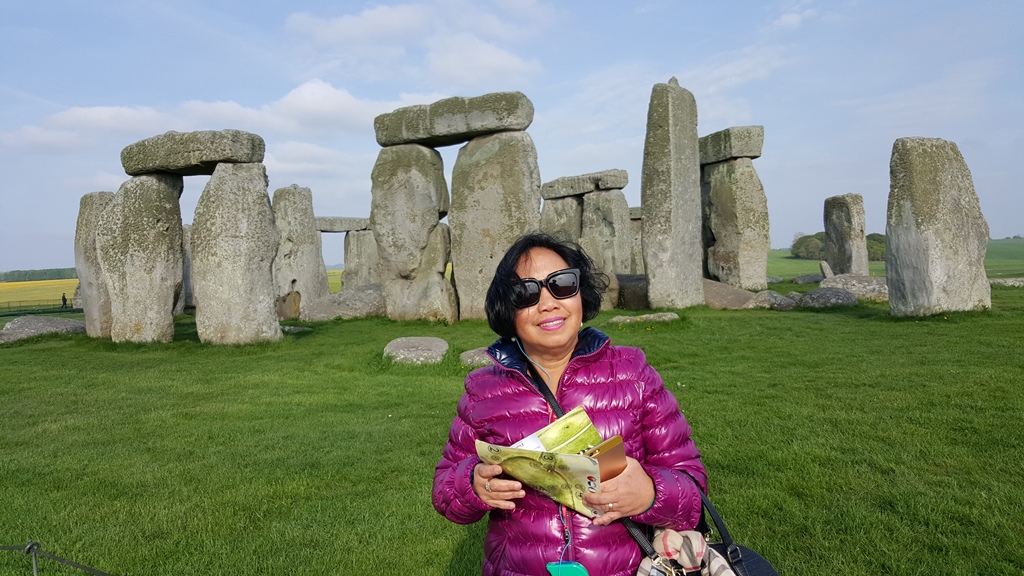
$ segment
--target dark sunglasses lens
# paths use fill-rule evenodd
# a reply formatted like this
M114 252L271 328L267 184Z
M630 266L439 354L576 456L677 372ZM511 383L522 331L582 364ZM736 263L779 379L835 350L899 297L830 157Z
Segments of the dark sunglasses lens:
M514 286L513 299L513 306L517 308L524 308L535 305L539 300L541 285L535 280L521 280Z
M578 279L575 273L571 272L561 272L548 278L547 283L547 287L553 296L558 299L564 299L574 296L578 291Z

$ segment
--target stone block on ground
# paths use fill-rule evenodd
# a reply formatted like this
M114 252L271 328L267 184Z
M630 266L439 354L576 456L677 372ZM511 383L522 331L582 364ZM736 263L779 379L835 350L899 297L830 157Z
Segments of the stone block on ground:
M434 147L452 145L466 142L478 136L507 131L524 131L532 122L535 110L532 103L522 92L498 92L470 98L454 97L441 100L428 105L409 106L377 116L373 121L377 141L382 147L414 143Z
M679 315L673 312L663 312L659 313L653 313L634 316L615 316L605 322L605 324L623 324L638 323L661 322L666 322L675 321L680 319Z
M786 311L793 310L799 303L792 298L784 296L772 290L764 290L755 294L743 307L746 309L770 309L780 311Z
M460 361L463 366L468 367L479 367L492 365L493 361L487 353L487 346L466 351L460 354Z
M856 306L858 303L856 296L849 291L837 288L825 287L818 287L804 294L800 299L799 306L809 308L826 308L844 306Z
M827 288L837 288L845 290L855 295L858 300L866 300L878 302L888 301L888 290L885 277L849 275L836 275L822 280L818 287Z
M720 282L703 278L705 304L713 309L742 309L755 297L755 293Z
M385 358L391 358L395 363L418 364L435 364L441 362L448 350L449 346L445 340L433 337L402 337L391 341L386 346L383 354Z
M626 187L628 183L628 175L625 170L613 169L594 173L590 173L576 176L562 177L543 184L541 188L541 195L544 200L574 196L579 196L600 190L620 190Z
M121 161L126 174L133 175L156 172L167 172L185 176L212 174L218 163L258 163L264 161L265 141L258 135L238 130L221 130L217 131L169 132L139 141L124 148L121 153Z
M821 282L825 277L821 274L804 274L795 277L792 279L792 283L797 284L808 284L817 283Z
M25 316L16 318L7 323L0 332L0 343L10 342L41 335L54 333L63 334L86 333L86 322L67 318L40 316Z
M754 159L761 156L764 137L764 126L743 126L741 127L732 127L710 134L699 139L700 153L700 164L705 165L740 158Z

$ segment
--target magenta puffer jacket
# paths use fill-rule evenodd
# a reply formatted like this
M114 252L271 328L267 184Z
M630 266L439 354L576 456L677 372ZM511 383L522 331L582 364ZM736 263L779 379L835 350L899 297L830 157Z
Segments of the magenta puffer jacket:
M633 576L644 554L619 521L607 526L593 526L592 521L525 485L526 496L510 511L490 508L479 499L471 487L471 471L480 460L475 453L475 439L508 446L548 424L554 417L541 393L527 375L525 361L514 342L501 339L487 350L497 364L470 372L435 475L432 498L435 509L454 523L474 523L490 512L486 542L483 575L546 576L546 563L561 560L583 563L591 576L606 575ZM579 342L557 388L557 399L565 412L582 405L603 437L622 435L627 454L640 462L653 481L657 495L651 508L633 518L635 522L681 530L695 527L702 507L696 483L706 492L706 474L689 428L674 396L664 388L662 380L639 349L611 345L607 336L593 327L580 331Z

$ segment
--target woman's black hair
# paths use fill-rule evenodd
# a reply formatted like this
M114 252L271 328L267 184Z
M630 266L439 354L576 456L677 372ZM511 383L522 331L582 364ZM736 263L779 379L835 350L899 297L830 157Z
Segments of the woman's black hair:
M490 326L494 332L503 337L510 338L516 336L515 321L516 308L512 305L514 285L521 279L515 270L520 261L533 248L544 248L553 251L567 263L567 268L577 268L580 272L580 291L584 322L593 319L600 311L602 295L608 285L608 280L606 275L594 269L593 261L577 243L559 239L546 233L530 233L519 238L508 250L499 263L485 298L485 312Z

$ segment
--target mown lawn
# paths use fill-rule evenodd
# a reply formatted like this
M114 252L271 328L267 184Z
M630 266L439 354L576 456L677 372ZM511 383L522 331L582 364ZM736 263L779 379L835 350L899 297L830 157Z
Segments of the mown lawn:
M457 361L460 352L490 343L494 337L482 320L452 325L371 319L323 322L274 344L228 347L199 345L191 318L181 317L174 343L159 345L114 344L81 336L49 336L0 346L0 546L39 541L43 549L115 575L239 574L367 574L384 564L389 572L408 574L479 574L483 525L455 526L436 514L429 503L432 474L468 370ZM593 322L620 344L641 346L679 399L709 469L712 496L736 537L773 560L782 574L1020 574L1024 569L1024 501L1020 467L1024 454L1024 358L1019 349L1024 326L1024 289L994 287L992 311L904 320L890 318L885 303L827 312L714 311L701 307L680 311L681 321L659 324L613 324L606 312ZM380 356L392 338L416 335L443 337L451 346L446 362L432 366L394 366ZM1 552L0 574L30 574L30 560L21 553ZM45 560L43 574L81 574Z

